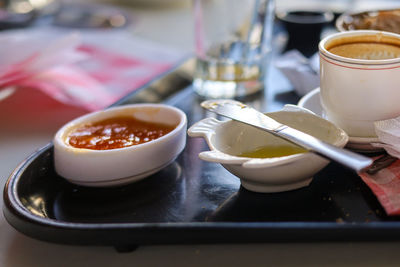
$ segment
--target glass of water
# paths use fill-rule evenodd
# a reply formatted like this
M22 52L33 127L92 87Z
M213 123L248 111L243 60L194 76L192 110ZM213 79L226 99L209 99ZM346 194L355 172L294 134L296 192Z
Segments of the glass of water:
M271 49L272 29L274 13L274 0L193 0L195 29L196 67L194 75L193 88L200 96L207 98L235 98L250 95L264 89L266 69L269 63Z

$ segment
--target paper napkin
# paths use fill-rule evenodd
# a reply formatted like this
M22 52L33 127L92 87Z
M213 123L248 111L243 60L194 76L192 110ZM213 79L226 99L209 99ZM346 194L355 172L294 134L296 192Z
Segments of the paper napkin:
M373 144L374 146L383 148L391 155L395 157L400 158L400 117L391 119L374 122L375 127L375 131L379 140L379 142Z
M295 91L299 96L303 96L312 90L318 87L320 82L319 73L319 57L318 53L314 55L309 59L304 56L297 50L290 50L281 56L276 60L275 65L288 79L291 83Z
M400 160L396 160L394 163L387 167L382 169L377 172L373 174L368 174L367 172L359 173L359 174L362 179L369 187L375 195L380 203L383 207L388 215L400 215Z
M375 131L379 141L372 144L374 146L384 148L388 154L394 158L389 159L388 166L375 173L364 172L359 174L365 183L366 183L376 196L388 215L400 215L400 160L397 159L400 158L400 117L391 119L375 122Z

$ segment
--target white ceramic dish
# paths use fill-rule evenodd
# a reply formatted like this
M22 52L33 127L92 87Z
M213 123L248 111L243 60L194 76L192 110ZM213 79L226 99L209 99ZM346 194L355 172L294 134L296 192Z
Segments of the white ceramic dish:
M206 141L211 151L202 152L198 155L201 159L206 161L220 163L229 171L240 178L242 186L251 191L260 192L278 192L291 190L307 186L312 180L312 176L328 164L328 160L309 152L280 157L268 158L251 158L235 156L245 152L269 145L291 144L282 139L250 126L230 120L230 121L220 121L213 118L206 118L190 127L188 131L189 136L194 137L203 137ZM303 109L296 107L296 111L285 109L281 111L267 114L280 122L284 123L313 135L318 138L340 147L344 146L348 140L347 134L330 122Z
M104 110L92 113L78 118L64 125L56 134L54 138L54 154L55 168L57 173L72 183L82 185L99 187L120 185L143 179L167 166L169 164L174 161L184 148L186 143L186 139L187 119L185 114L180 110L174 107L160 104L134 104ZM165 135L149 142L122 148L103 150L96 150L80 148L75 148L67 143L66 139L69 133L81 125L106 119L117 116L132 116L137 119L150 122L167 124L175 126L173 130Z
M318 116L323 117L323 109L320 103L320 89L316 88L301 98L297 106L305 108L313 112ZM374 138L354 137L349 136L349 141L346 146L348 148L355 151L360 152L375 152L382 151L382 148L375 147L370 144L379 142L378 138Z

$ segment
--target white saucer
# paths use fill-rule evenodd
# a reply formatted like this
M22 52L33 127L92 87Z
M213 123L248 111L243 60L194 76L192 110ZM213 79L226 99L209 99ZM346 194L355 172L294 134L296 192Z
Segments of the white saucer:
M316 88L301 98L299 102L298 101L298 106L308 109L315 113L317 115L323 117L323 109L320 103L320 88ZM360 152L375 152L382 151L382 148L378 148L371 145L372 142L378 142L378 138L373 138L353 137L349 137L349 141L346 147L352 150Z

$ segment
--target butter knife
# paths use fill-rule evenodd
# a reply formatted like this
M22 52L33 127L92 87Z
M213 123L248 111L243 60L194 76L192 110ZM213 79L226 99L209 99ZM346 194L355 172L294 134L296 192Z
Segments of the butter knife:
M232 100L226 100L208 100L201 103L201 107L218 114L249 125L268 132L298 145L321 156L339 163L358 172L365 170L372 164L372 160L367 157L342 148L337 147L316 138L310 135L280 123L266 115L240 102Z

